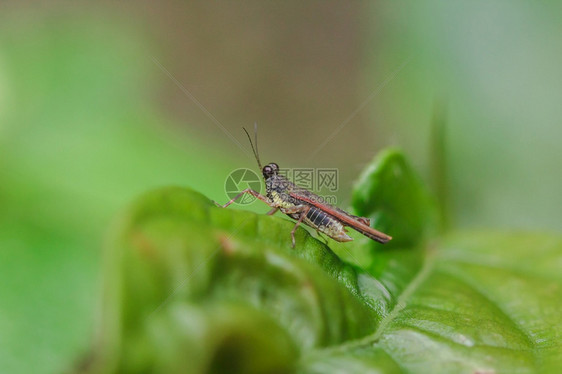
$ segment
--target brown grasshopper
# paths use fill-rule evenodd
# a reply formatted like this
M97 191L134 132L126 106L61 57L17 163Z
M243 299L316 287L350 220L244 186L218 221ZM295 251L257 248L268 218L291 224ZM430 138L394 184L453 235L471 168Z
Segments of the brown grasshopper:
M347 233L346 227L350 227L371 239L384 244L393 238L370 227L370 219L352 215L343 210L326 203L323 198L291 182L285 177L279 174L279 166L275 163L270 163L262 168L258 152L257 135L257 126L255 127L255 147L247 130L243 128L250 142L252 150L264 177L266 188L266 197L249 188L242 191L235 197L223 205L216 203L219 207L226 208L247 192L273 208L266 214L271 215L279 210L297 221L291 233L292 247L295 248L295 232L301 222L339 242L345 242L354 240Z

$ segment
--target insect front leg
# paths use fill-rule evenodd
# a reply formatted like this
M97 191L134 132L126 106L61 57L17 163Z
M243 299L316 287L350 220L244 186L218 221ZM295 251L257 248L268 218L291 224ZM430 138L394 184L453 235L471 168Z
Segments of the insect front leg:
M279 207L274 207L266 214L268 215L272 215L276 213L279 209Z
M252 195L262 201L271 206L271 204L267 198L259 193L249 188L242 191L236 196L225 204L221 205L216 202L215 203L216 205L220 207L225 208L232 204L233 203L239 198L246 193L248 193Z
M296 230L302 222L308 213L310 209L310 206L306 205L302 206L298 206L294 208L300 207L300 209L296 211L290 212L293 213L298 213L300 212L301 214L299 218L292 231L291 230L292 247L294 250L296 242L294 235Z

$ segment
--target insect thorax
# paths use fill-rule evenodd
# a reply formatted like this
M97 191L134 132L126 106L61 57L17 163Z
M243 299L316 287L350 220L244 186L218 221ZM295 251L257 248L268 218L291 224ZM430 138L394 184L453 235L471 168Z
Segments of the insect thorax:
M289 193L292 188L292 183L288 181L285 177L276 175L272 176L265 181L266 187L266 193L268 198L275 206L287 208L293 206L297 203L296 199L290 196Z

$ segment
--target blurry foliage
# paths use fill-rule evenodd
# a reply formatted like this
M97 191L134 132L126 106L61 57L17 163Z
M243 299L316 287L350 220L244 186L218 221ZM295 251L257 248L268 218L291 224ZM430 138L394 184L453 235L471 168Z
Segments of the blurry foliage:
M193 371L220 370L224 361L235 361L242 372L297 366L302 372L356 371L362 373L368 370L420 372L430 356L434 365L428 371L531 371L561 367L559 321L561 238L539 234L479 232L451 232L439 237L439 207L399 152L390 152L368 167L353 194L353 206L396 237L389 251L356 234L351 245L329 242L329 249L299 229L298 241L305 244L293 252L287 244L292 224L275 217L256 216L251 213L217 209L193 189L221 202L224 198L223 180L239 163L236 155L219 153L223 141L207 145L151 105L154 77L163 75L153 64L146 35L120 18L49 15L29 11L10 18L3 14L0 32L0 373L58 373L70 367L90 349L100 277L110 290L122 290L124 294L105 293L103 329L96 334L110 352L93 350L90 364L113 364L130 371L151 366L167 373L191 364ZM374 73L363 83L367 94L403 61L409 61L396 81L374 100L372 116L388 127L386 136L397 140L420 168L430 168L424 154L430 115L436 97L447 98L450 130L447 137L453 220L465 226L509 226L560 229L562 179L559 172L560 92L558 3L547 1L531 8L521 2L465 5L409 2L405 13L389 4L364 13L378 18L375 42L366 47L365 57ZM103 239L112 217L138 194L163 185L187 186L192 189L170 188L149 193L135 202L109 238ZM114 250L103 264L98 251L104 244ZM121 254L136 265L120 263ZM98 363L99 354L110 361Z
M154 70L153 63L147 56L146 46L127 28L109 28L87 20L60 22L53 18L42 23L31 17L19 22L30 22L26 28L12 21L3 23L0 29L0 204L0 297L1 301L0 324L0 373L60 372L61 367L68 365L68 359L86 350L91 333L99 265L99 252L107 226L117 211L135 196L150 188L163 185L191 186L218 198L224 195L222 184L226 175L238 165L232 157L218 156L185 132L170 132L171 125L162 114L145 105L148 78Z
M432 128L430 124L436 101L447 105L447 129L446 140L452 219L458 226L475 228L496 227L561 231L562 223L562 174L554 171L560 169L562 129L560 125L562 93L562 43L561 2L548 0L531 3L523 1L500 0L496 1L422 1L409 0L401 2L371 2L371 14L376 18L365 53L371 68L364 85L366 93L404 62L408 63L370 106L373 122L384 126L387 139L392 139L404 149L416 167L428 174L431 162L427 149Z

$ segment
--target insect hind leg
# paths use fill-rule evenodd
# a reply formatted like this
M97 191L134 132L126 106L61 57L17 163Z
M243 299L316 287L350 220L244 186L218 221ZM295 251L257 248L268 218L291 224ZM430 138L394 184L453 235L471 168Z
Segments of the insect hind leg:
M370 218L364 217L355 216L351 215L351 216L367 226L370 226Z

